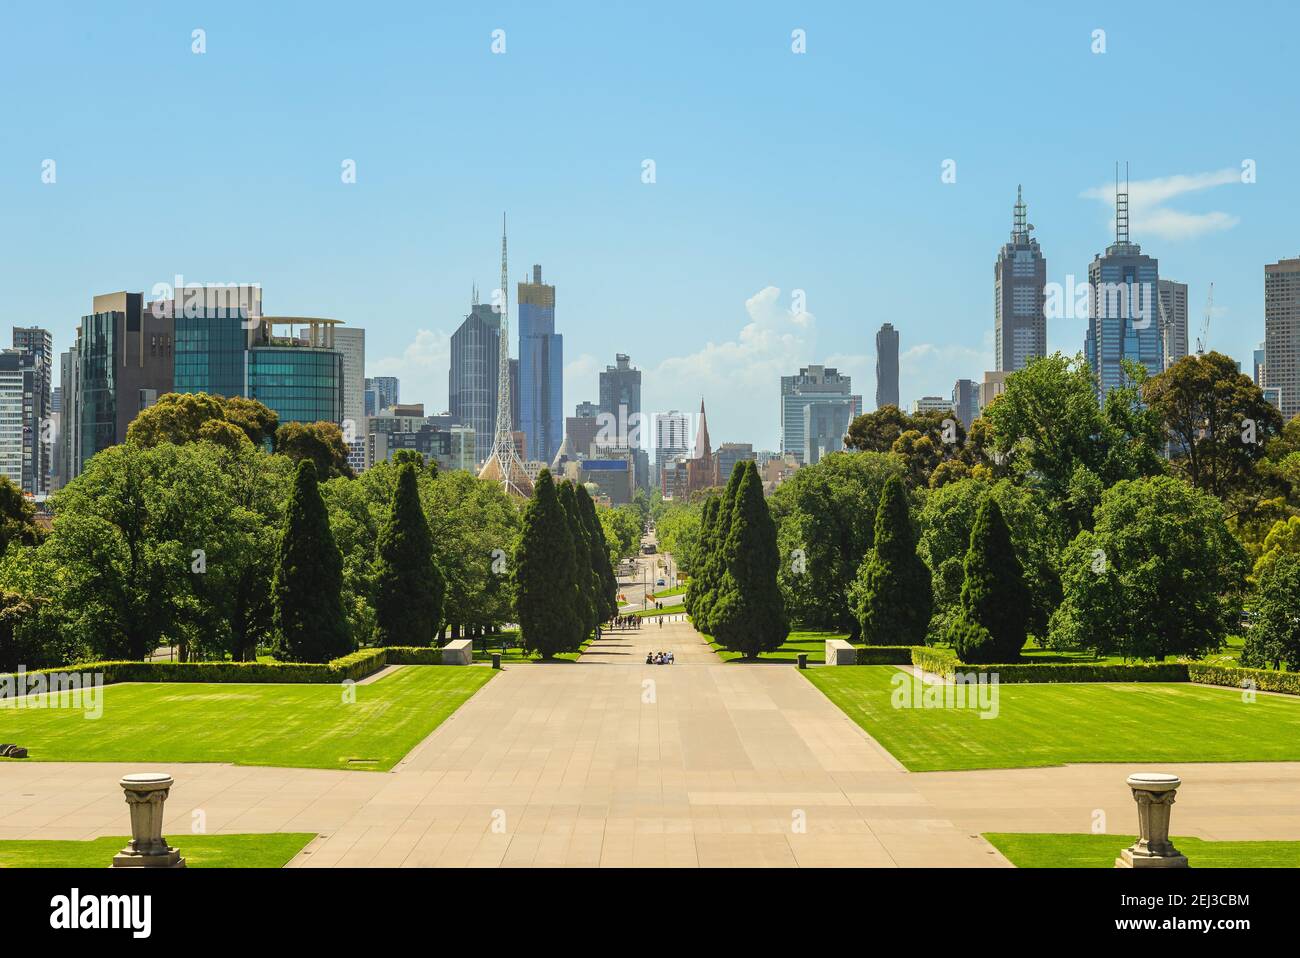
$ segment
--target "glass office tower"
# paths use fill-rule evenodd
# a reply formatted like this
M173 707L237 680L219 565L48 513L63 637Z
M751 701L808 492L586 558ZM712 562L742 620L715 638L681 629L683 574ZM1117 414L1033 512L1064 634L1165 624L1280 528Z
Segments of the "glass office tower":
M534 265L532 283L518 283L519 364L520 419L515 426L526 435L526 459L550 463L554 459L563 439L563 339L555 330L555 286L542 283L541 266Z

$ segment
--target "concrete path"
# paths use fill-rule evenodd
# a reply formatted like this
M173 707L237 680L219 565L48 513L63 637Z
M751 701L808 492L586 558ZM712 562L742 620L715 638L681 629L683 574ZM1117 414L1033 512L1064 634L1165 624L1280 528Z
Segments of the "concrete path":
M723 665L686 622L607 634L576 662L509 666L388 773L174 764L12 763L0 764L0 838L83 838L126 832L127 817L117 780L124 772L163 768L178 780L168 805L167 834L179 848L200 823L208 832L314 831L322 834L292 864L296 866L571 865L723 866L727 865L978 866L1007 864L977 833L984 831L1090 831L1099 809L1110 833L1131 832L1135 808L1122 780L1139 766L1084 766L979 772L910 774L791 667ZM1183 776L1174 832L1206 838L1300 838L1300 763L1168 767ZM673 649L675 666L645 666L646 651ZM1240 811L1249 798L1256 810L1248 817Z

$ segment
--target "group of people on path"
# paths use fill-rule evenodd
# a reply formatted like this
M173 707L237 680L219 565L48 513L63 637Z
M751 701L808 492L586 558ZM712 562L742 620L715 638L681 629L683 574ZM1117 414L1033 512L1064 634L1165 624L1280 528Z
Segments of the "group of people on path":
M653 665L665 664L670 665L674 663L674 655L672 651L665 651L663 652L652 652L647 654L646 664L655 664Z
M611 620L610 629L620 629L625 630L636 629L640 629L641 625L642 617L634 615L618 615Z

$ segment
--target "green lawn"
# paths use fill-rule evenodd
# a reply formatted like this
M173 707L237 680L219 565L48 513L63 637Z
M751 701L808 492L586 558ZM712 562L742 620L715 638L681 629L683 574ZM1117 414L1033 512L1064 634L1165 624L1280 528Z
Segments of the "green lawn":
M632 614L644 618L675 614L680 614L685 612L685 608L684 604L668 605L661 609L652 609L638 610Z
M685 594L686 590L686 586L678 586L676 587L668 588L653 594L652 598L657 599L662 599Z
M0 759L6 761L223 762L245 765L388 770L496 673L491 668L455 666L405 666L372 684L352 686L356 701L347 703L341 685L173 683L127 683L103 687L103 715L94 721L73 708L0 709L0 738L29 748L30 759Z
M490 662L493 653L501 653L502 664L542 662L541 654L525 652L519 644L519 630L509 630L499 634L488 636L487 651L480 648L481 639L475 639L473 656L474 662ZM593 639L589 639L580 646L579 651L558 653L553 657L553 661L575 662ZM508 648L502 648L503 642L509 644Z
M1132 845L1136 838L1132 836L1080 834L985 833L984 837L1015 865L1022 868L1113 868L1121 850ZM1235 867L1262 868L1300 868L1300 841L1206 841L1196 838L1175 836L1172 840L1178 851L1187 856L1190 868L1220 868Z
M1219 762L1300 760L1300 698L1260 694L1254 703L1244 703L1240 691L1183 683L1006 684L997 688L997 717L985 720L975 708L893 708L891 676L907 674L891 666L821 667L801 673L911 771L1028 767L1087 762Z
M180 852L188 867L211 868L282 868L315 837L315 833L267 833L263 834L199 835L166 835L170 844ZM113 858L126 844L128 836L101 838L85 841L29 840L0 840L0 867L19 868L109 868Z
M783 645L773 652L761 654L755 661L764 662L796 662L799 653L804 652L808 654L808 663L813 664L824 664L825 642L829 639L848 639L845 633L830 631L796 631L792 630ZM726 650L710 637L705 636L711 647L723 661L729 662L743 660L740 653Z

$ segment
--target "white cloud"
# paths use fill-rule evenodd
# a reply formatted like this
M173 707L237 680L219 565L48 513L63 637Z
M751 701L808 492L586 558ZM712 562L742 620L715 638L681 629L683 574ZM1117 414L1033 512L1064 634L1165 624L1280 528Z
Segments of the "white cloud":
M1237 225L1240 217L1221 211L1196 213L1168 208L1165 204L1177 198L1222 186L1241 183L1241 171L1233 167L1216 171L1191 174L1182 174L1128 183L1130 232L1136 240L1148 235L1170 240L1194 239L1205 234L1229 229ZM1115 200L1115 184L1108 183L1084 191L1082 195L1113 207Z
M450 353L450 336L440 331L421 329L399 356L390 356L367 362L367 376L397 376L401 381L402 396L405 401L424 401L427 414L435 414L445 410L447 402L447 390Z

